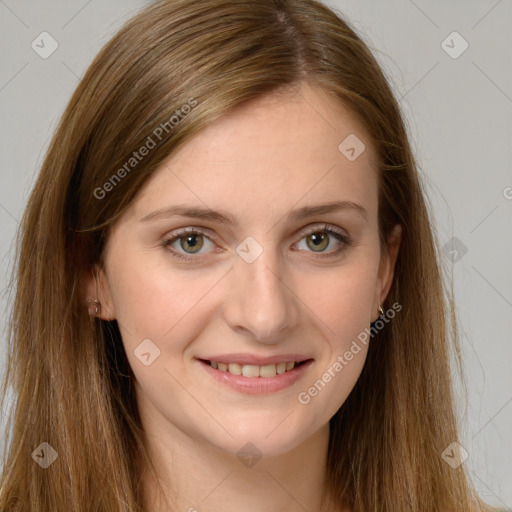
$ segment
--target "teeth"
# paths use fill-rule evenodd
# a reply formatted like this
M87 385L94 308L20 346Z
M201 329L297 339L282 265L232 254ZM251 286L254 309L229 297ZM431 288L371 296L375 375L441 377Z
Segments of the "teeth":
M260 366L260 376L266 378L275 377L275 376L277 372L275 363L270 365Z
M246 377L256 377L260 376L260 367L256 365L243 365L242 368L242 374Z
M229 363L229 364L218 362L210 361L210 364L213 368L236 375L242 375L246 377L256 377L271 378L284 373L293 369L297 363L293 362L273 364L261 366L257 365L241 365L237 363Z
M242 366L239 364L235 363L230 363L228 366L228 372L236 375L241 375L242 373Z
M286 371L287 363L278 363L276 366L276 370L277 374L282 374Z

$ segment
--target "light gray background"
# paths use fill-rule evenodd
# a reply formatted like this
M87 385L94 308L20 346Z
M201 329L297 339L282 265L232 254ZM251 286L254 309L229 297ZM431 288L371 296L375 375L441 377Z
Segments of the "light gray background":
M441 246L455 237L468 249L465 255L446 252L444 263L453 274L459 318L464 330L462 342L469 394L466 415L463 400L459 399L463 446L469 455L466 464L482 497L491 504L512 508L512 246L512 72L509 59L512 48L512 2L508 0L457 1L395 0L382 1L332 0L325 3L343 13L370 46L386 71L408 120L410 134L432 206ZM37 3L29 0L0 0L0 36L3 46L0 81L1 140L0 235L1 244L0 279L2 316L0 327L6 326L7 274L12 264L14 234L52 133L75 86L95 55L126 19L147 3L141 0L49 0ZM48 59L42 59L30 46L43 30L49 32L60 46ZM450 57L441 44L455 30L470 46L457 58ZM451 37L445 42L456 52L462 48L463 40ZM5 333L0 340L0 365L5 363ZM6 419L0 410L0 424Z

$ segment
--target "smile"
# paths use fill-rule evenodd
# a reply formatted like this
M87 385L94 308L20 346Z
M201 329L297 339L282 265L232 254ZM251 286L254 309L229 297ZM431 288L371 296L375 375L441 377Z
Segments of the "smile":
M314 362L314 358L301 361L292 361L261 365L237 363L225 363L221 361L214 361L199 359L197 361L203 369L208 374L216 381L224 386L227 386L239 392L247 394L267 394L276 392L286 388L292 385L303 376L307 369Z
M300 363L293 361L274 364L264 365L263 366L251 364L225 363L212 361L208 361L212 367L221 371L228 372L234 375L242 375L245 377L253 378L257 377L270 378L283 374L288 371L293 370L294 367Z

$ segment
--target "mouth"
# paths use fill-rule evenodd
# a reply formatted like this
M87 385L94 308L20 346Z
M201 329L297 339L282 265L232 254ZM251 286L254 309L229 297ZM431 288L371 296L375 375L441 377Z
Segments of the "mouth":
M263 365L236 363L226 363L218 361L200 360L202 362L209 365L213 368L222 372L227 372L233 375L242 375L248 378L255 378L259 377L266 378L271 378L287 373L311 360L307 359L308 360L283 362L272 364Z
M292 385L303 376L306 371L314 362L313 358L308 359L284 361L260 365L238 362L226 362L213 360L197 359L202 369L216 381L237 391L248 394L267 394L276 392L286 388Z

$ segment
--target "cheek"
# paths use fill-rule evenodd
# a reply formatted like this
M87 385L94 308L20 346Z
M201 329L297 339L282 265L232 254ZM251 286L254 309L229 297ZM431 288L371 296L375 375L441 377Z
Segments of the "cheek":
M370 324L376 283L376 269L373 261L361 259L353 264L340 267L322 275L304 277L301 287L301 294L308 298L305 301L307 305L324 325L328 333L329 338L336 340L338 344L349 337L355 335Z
M182 349L187 339L194 335L190 332L191 325L200 332L201 322L201 305L208 300L208 296L222 277L222 272L204 273L171 269L171 262L168 266L160 261L148 265L149 258L143 254L129 254L116 260L120 262L111 272L113 286L111 292L116 318L120 327L126 347L133 349L144 339L151 339L162 351ZM185 325L189 331L186 337L183 332ZM190 322L191 317L194 321Z
M317 324L324 334L326 341L322 357L314 376L315 380L306 384L304 401L298 400L302 404L310 400L315 402L314 408L322 409L328 416L333 414L346 399L358 379L365 362L369 343L368 331L371 319L376 280L376 265L373 259L358 258L354 264L343 266L325 276L308 277L303 284L316 292L310 293L307 303L317 319Z

